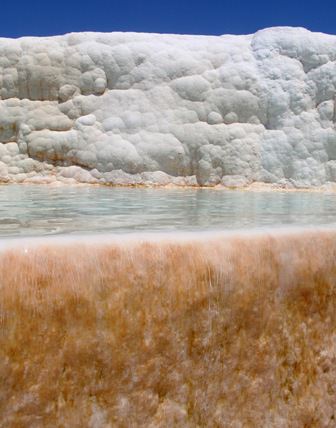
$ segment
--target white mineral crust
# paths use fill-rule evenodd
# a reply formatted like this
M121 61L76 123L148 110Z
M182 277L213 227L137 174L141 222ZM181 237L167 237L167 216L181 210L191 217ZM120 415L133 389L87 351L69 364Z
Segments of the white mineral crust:
M260 182L299 187L319 186L336 181L336 36L310 32L301 28L269 28L253 35L212 37L124 33L75 33L62 36L41 38L0 39L0 181L31 182L50 182L54 181L126 184L186 184L239 186L254 182Z

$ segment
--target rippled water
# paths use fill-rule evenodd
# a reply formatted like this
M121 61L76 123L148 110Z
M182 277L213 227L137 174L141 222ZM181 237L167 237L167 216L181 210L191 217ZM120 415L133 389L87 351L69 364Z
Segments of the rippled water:
M89 233L145 231L198 230L221 230L270 226L295 225L329 225L335 223L336 209L336 194L300 192L246 192L208 189L154 189L93 187L56 187L33 185L1 185L0 190L0 236L24 236L69 233Z

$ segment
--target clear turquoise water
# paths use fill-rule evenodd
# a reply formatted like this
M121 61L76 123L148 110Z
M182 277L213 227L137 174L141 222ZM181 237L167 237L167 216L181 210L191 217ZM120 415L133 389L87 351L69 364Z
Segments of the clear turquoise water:
M117 233L139 231L201 231L226 230L291 225L295 226L330 225L336 224L336 194L300 192L250 192L204 189L153 189L94 187L55 187L35 185L0 185L0 236L37 236L55 234Z

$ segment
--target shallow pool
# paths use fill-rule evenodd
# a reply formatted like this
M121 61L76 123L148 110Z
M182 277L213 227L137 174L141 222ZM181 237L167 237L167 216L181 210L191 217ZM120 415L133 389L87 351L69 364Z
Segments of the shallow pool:
M98 187L93 186L55 187L39 185L0 185L0 236L36 236L52 234L101 233L116 233L138 231L161 231L230 230L234 229L292 225L302 226L307 225L330 225L336 223L336 194L331 194L312 192L251 192L205 189L155 189Z

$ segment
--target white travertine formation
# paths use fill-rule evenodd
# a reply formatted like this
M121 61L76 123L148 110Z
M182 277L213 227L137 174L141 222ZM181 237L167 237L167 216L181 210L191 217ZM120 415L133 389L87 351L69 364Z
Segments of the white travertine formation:
M275 183L279 185L300 187L319 186L336 181L336 36L315 33L299 28L271 28L246 36L190 36L120 33L82 33L43 38L0 39L0 181L53 181L125 184L187 184L240 186L255 182Z

